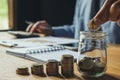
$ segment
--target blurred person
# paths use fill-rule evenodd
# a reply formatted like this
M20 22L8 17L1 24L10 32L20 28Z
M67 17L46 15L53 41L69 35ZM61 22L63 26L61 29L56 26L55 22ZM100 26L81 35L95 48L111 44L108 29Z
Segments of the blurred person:
M86 0L76 0L76 4L74 16L73 23L72 25L55 26L50 26L45 20L36 22L37 23L31 24L29 25L26 30L28 32L32 32L30 33L34 32L41 33L48 35L51 35L61 37L61 36L75 38L75 39L79 39L79 32L82 31L89 31L88 23L90 23L91 18L97 26L101 26L100 27L99 31L100 30L104 31L108 35L107 40L108 43L119 44L120 44L120 27L117 26L120 26L120 0L88 0L90 1Z

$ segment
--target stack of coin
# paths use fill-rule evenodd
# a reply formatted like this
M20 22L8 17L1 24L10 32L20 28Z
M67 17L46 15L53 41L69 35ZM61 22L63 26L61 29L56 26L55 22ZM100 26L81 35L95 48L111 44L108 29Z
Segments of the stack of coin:
M58 70L59 66L58 61L57 61L53 59L47 61L49 62L46 64L46 71L47 75L52 76L57 76L58 74Z
M66 54L62 56L61 67L61 72L63 76L65 76L69 77L73 75L74 73L74 57L73 56L69 54Z
M43 76L44 75L44 71L43 66L42 64L33 64L31 68L31 73L35 75Z
M20 75L29 75L28 68L28 67L23 66L18 68L17 67L16 73Z

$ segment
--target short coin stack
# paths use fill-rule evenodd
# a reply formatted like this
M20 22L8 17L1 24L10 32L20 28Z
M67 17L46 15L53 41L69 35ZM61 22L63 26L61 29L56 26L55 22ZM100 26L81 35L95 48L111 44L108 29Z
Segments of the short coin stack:
M44 74L43 65L41 64L33 64L31 68L31 73L35 75L43 76Z
M20 75L29 75L28 68L28 67L23 66L18 68L17 67L16 73Z
M52 76L58 75L59 71L58 73L59 64L58 66L58 61L52 59L47 61L49 62L46 64L46 71L47 75Z

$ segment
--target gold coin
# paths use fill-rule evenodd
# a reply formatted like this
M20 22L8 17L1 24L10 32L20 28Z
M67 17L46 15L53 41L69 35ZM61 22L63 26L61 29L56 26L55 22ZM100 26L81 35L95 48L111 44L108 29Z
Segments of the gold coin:
M88 57L84 57L80 62L79 68L80 67L82 69L88 70L93 68L94 64L94 63L92 59L93 58Z
M88 25L91 32L92 31L97 31L99 28L100 27L96 24L95 23L93 19L91 19Z

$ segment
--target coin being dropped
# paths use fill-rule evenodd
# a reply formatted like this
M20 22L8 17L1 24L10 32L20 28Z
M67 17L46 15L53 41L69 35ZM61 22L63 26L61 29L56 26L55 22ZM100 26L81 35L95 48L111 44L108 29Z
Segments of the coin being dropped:
M98 31L100 27L96 24L95 23L93 19L91 19L88 24L89 28L89 29L91 32L96 31Z

